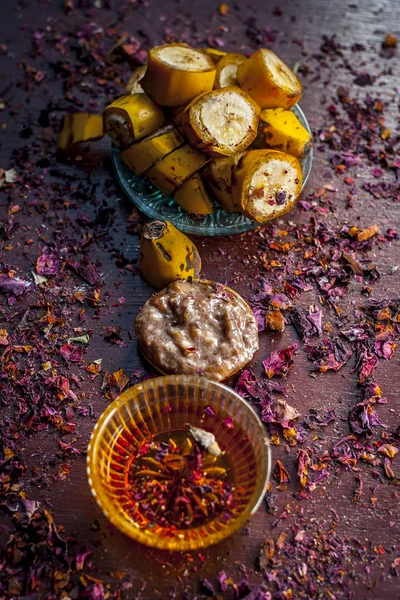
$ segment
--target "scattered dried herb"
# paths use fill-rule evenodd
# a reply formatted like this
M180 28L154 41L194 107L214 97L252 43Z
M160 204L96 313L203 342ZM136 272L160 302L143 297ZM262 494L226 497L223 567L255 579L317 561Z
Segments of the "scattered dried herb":
M233 493L233 485L229 479L229 469L221 453L211 453L208 448L216 444L214 435L212 443L207 437L208 432L189 426L189 435L177 440L172 437L165 441L148 440L140 447L131 467L128 480L129 484L128 491L132 501L130 510L137 520L166 528L181 529L197 526L213 521L217 516L228 521L234 508Z
M299 367L304 352L314 364L311 373L328 371L333 391L341 376L356 395L349 412L345 399L321 398L321 404L306 412L297 400L294 372L289 372L292 357L270 355L266 365L272 375L288 375L284 384L259 373L260 364L240 374L235 388L258 408L273 443L274 456L293 474L290 482L273 481L265 496L265 531L274 554L267 553L261 572L269 591L233 576L233 559L217 579L204 582L202 592L215 595L215 589L236 599L346 598L376 584L373 573L379 557L379 578L400 575L400 559L378 542L369 550L369 541L341 537L334 530L343 519L332 507L332 519L316 514L316 490L333 498L332 481L355 504L368 528L371 522L365 505L378 506L390 526L397 491L382 505L370 481L397 490L399 430L379 384L382 361L396 360L399 329L400 300L394 297L399 265L387 263L398 243L396 216L400 193L399 133L395 118L398 108L394 88L398 38L380 26L366 44L352 43L338 34L306 42L280 33L289 21L285 6L248 17L232 3L218 6L204 29L186 10L160 14L156 40L152 3L65 0L63 16L58 5L39 29L24 21L18 35L31 38L31 48L22 56L13 40L0 45L0 52L15 66L13 78L2 91L0 105L2 124L18 142L3 160L0 178L3 211L0 224L0 319L0 400L2 409L0 503L10 529L0 568L0 597L122 598L140 594L144 587L121 579L125 571L111 571L111 584L89 574L90 563L98 561L97 543L81 548L54 523L50 508L35 502L37 488L52 493L53 483L73 478L74 462L83 459L88 433L103 408L131 383L148 377L132 354L122 352L130 333L117 318L130 300L130 281L138 274L136 253L123 237L139 235L143 219L135 209L129 216L112 181L107 150L84 147L64 158L54 155L55 137L61 114L81 110L99 113L108 101L121 94L134 67L146 61L146 48L156 43L175 41L236 51L239 31L247 29L241 53L289 40L296 53L295 70L308 87L317 116L314 134L317 167L313 173L314 189L309 188L287 220L271 223L254 234L243 235L240 255L223 239L214 264L231 266L227 276L247 289L264 344L284 333L286 343L299 336ZM45 435L47 452L30 455L30 448ZM353 488L342 485L342 472L355 479ZM351 83L348 89L339 84L338 72ZM140 35L127 26L134 21L141 24ZM297 512L289 502L291 494L300 507ZM102 529L95 519L92 535ZM17 5L14 14L25 17ZM274 493L280 484L286 491Z

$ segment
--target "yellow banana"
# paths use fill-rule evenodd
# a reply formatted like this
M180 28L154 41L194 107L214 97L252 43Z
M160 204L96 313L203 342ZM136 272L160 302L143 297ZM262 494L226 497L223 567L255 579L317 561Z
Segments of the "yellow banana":
M188 237L178 230L169 221L153 221L148 223L143 227L140 246L140 272L143 278L151 285L156 288L163 288L177 279L197 279L201 271L201 260L198 250Z
M163 195L169 196L187 179L202 167L207 161L207 157L196 149L186 144L171 152L144 174L158 190L159 189Z
M74 113L63 116L57 139L57 150L64 150L76 144L84 142L96 140L102 138L104 134L103 127L103 120L101 115L98 115L86 113Z
M300 163L298 159L285 153L274 150L250 150L242 156L238 164L233 170L233 181L232 192L234 205L241 207L243 214L252 219L262 223L282 215L290 210L294 205L300 193L302 184L302 173Z
M212 156L220 157L233 155L246 149L256 137L260 111L260 107L244 92L235 86L229 86L211 91L196 98L186 107L182 119L184 131L190 143Z
M185 181L175 192L173 196L174 200L187 212L200 215L213 214L214 210L213 204L204 186L200 173L196 173Z
M191 48L184 44L167 44L150 49L147 70L141 82L142 89L160 106L183 106L200 94L212 89L215 78L215 65L211 58L204 52Z
M121 157L126 164L136 175L140 175L153 166L171 152L180 146L184 144L184 139L172 125L169 125L164 128L159 130L152 135L139 141L139 142L121 152Z
M126 148L132 145L136 141L153 133L163 125L165 118L162 110L144 93L138 93L124 96L116 100L105 109L103 113L104 130L106 131L116 145L122 148Z
M311 145L311 136L291 110L287 110L280 108L275 109L266 109L261 111L258 134L252 145L255 148L270 148L282 151L296 157L304 156L308 152Z
M182 135L184 135L183 124L183 116L185 108L186 107L178 107L176 108L170 109L169 113L172 121L175 126Z
M235 207L233 203L232 194L232 169L238 162L242 154L238 154L233 156L213 159L206 165L202 173L203 179L222 208L229 212L241 212L240 207Z
M204 52L209 56L210 56L214 63L218 65L219 60L224 57L227 53L224 51L209 47L208 47L200 49Z
M128 94L143 93L145 92L141 86L141 81L147 69L147 65L142 65L137 67L125 86L125 89Z
M216 88L238 85L237 73L239 65L243 63L247 58L242 54L228 53L219 60L217 64L215 81L214 86Z
M288 108L292 107L301 98L302 92L302 87L299 80L289 67L274 53L270 50L266 49L260 49L238 67L238 77L239 85L260 105L262 109L279 107Z

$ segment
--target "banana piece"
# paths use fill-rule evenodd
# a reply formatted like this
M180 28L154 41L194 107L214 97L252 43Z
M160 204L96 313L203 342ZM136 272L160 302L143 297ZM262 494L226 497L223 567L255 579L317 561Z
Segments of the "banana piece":
M201 258L196 247L187 236L182 233L167 221L153 221L148 223L143 227L140 245L140 274L151 286L162 289L177 279L199 278L201 270Z
M217 64L221 58L228 54L224 51L209 47L205 47L207 48L202 48L201 50L211 57L211 58L215 64Z
M130 95L126 95L116 100L103 111L103 117L104 129L108 134L116 145L123 148L129 147L136 141L153 133L163 125L165 118L161 109L153 103L149 97L142 93L138 93Z
M247 60L245 56L241 54L228 53L219 60L217 64L216 75L214 86L216 88L221 88L229 86L237 86L238 84L237 74L239 65L243 64L244 61Z
M165 157L144 174L156 188L164 195L168 197L173 193L175 189L182 185L184 181L200 169L207 161L207 157L203 154L187 144L185 144L172 152Z
M183 122L183 115L185 108L186 107L178 107L170 110L169 109L169 113L171 120L175 126L182 135L184 135L182 120Z
M182 44L167 44L150 49L147 70L141 82L142 89L160 106L183 106L199 95L212 89L215 78L215 65L211 58L205 53Z
M276 109L266 109L261 111L258 134L253 143L253 148L272 148L289 154L296 157L301 157L307 154L311 146L311 136L291 110L286 110L281 107Z
M102 116L88 113L73 113L63 117L57 137L57 150L65 150L74 145L79 143L101 139L104 134Z
M266 49L260 49L238 67L238 77L239 85L260 105L262 109L282 107L289 108L298 102L302 95L302 87L299 80L291 70L277 55L270 50Z
M132 75L129 80L125 87L126 92L129 94L144 93L144 91L140 83L147 69L147 65L142 65L137 67Z
M241 212L241 207L234 207L232 195L232 170L234 166L236 166L243 153L232 156L212 159L205 167L202 173L203 179L222 208L228 212Z
M285 153L274 150L249 150L240 160L238 164L233 170L233 181L232 192L234 205L241 206L243 214L252 219L262 223L282 215L290 210L294 205L301 191L302 183L302 173L300 163L298 159Z
M246 149L252 142L256 136L260 111L260 107L244 92L233 85L208 92L193 100L186 108L183 114L182 121L184 131L189 142L211 156L231 156Z
M200 173L196 173L185 181L174 193L173 198L179 206L189 213L203 215L214 213L213 203L208 194L203 183Z
M140 175L153 166L171 152L180 146L184 144L184 139L177 130L171 124L153 133L152 135L141 140L136 144L122 151L120 155L122 159L127 165L136 175Z

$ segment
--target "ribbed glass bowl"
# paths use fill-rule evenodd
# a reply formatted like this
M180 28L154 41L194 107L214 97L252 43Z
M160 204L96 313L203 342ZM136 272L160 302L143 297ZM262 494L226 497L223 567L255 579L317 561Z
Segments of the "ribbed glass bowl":
M168 220L181 231L190 234L202 236L226 236L252 230L263 225L238 213L230 213L222 209L215 202L215 213L210 215L193 215L182 209L173 199L164 196L143 176L137 176L121 159L119 149L113 146L112 153L112 159L115 175L122 189L128 198L136 205L138 209L151 219ZM310 175L313 161L313 149L311 148L307 155L300 160L303 174L303 189ZM310 134L311 130L306 117L300 106L296 105L291 109Z
M194 376L172 375L147 380L125 391L103 413L95 426L89 443L87 459L87 471L90 488L98 504L107 518L123 533L143 544L161 549L184 551L202 548L221 541L243 526L250 516L256 512L264 495L269 478L271 463L269 443L262 423L252 407L234 391L222 384ZM184 430L187 423L213 433L227 459L234 487L234 508L230 519L225 521L220 514L207 523L189 528L175 530L133 519L132 503L127 486L132 456L143 442L162 432ZM233 420L233 429L226 426L225 419L229 415ZM204 412L207 406L213 408L216 416L210 416L210 410Z

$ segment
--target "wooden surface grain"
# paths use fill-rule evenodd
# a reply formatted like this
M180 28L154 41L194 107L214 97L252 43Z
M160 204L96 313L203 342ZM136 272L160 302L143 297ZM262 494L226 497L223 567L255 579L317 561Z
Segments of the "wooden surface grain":
M249 524L247 530L204 552L171 555L142 547L110 527L91 496L86 477L84 454L77 458L65 480L32 484L27 477L24 489L31 499L50 503L56 523L64 528L63 534L75 545L93 544L92 567L87 571L113 590L120 584L117 574L134 585L128 588L127 597L155 598L194 597L204 577L215 583L217 574L224 569L239 581L243 564L253 584L264 580L252 570L263 540L314 522L321 531L334 529L339 537L359 540L372 556L367 565L355 558L344 566L348 573L353 570L361 576L348 593L333 585L337 597L384 600L400 598L399 579L392 574L390 565L400 554L400 507L396 488L363 467L365 503L352 503L355 473L351 469L335 468L328 482L318 487L306 501L297 499L296 450L283 443L273 447L273 461L282 460L293 479L285 491L277 491L277 513L271 517L262 506ZM396 1L301 0L285 3L262 1L231 3L226 47L249 50L248 19L253 16L258 28L274 38L273 48L289 64L309 65L309 74L301 79L306 89L301 104L315 135L330 125L327 109L339 86L348 87L354 97L364 97L366 92L391 102L386 114L389 129L398 127L398 102L392 101L399 92L399 54L386 63L378 54L385 34L399 35L400 3ZM0 168L20 168L14 151L28 143L20 134L26 128L32 128L31 144L41 133L40 112L50 110L58 119L69 105L60 77L50 74L39 84L26 88L21 63L46 71L50 62L60 59L55 48L46 47L44 55L32 51L32 32L50 29L64 36L92 22L103 28L116 26L154 44L163 41L167 24L172 37L197 32L199 39L215 38L223 21L216 15L218 4L209 0L129 2L71 2L76 8L69 14L61 0L38 1L26 0L19 2L4 1L0 6L1 40L8 48L1 58L0 98L7 104L0 117L1 156ZM111 373L121 367L129 374L144 368L132 338L134 317L152 290L140 277L120 268L117 256L121 254L134 264L138 257L139 237L128 233L126 223L132 208L114 182L109 155L109 144L106 140L91 148L92 163L57 164L53 157L46 176L47 212L23 209L17 217L20 229L12 238L13 249L5 253L4 261L17 264L28 273L36 259L43 240L57 239L81 211L93 216L100 201L115 209L106 240L95 240L90 255L99 262L110 304L124 296L124 304L103 311L100 319L91 319L89 325L93 331L84 364L102 357L104 369ZM356 380L350 363L342 371L310 378L310 364L300 351L288 380L290 387L289 401L304 415L314 408L335 409L336 422L314 433L320 436L321 450L349 434L347 412L356 400ZM327 155L317 144L313 170L303 196L328 183L338 189L330 200L332 207L323 217L328 223L400 228L400 204L388 199L375 199L361 190L350 207L346 206L346 185L328 168ZM259 274L266 272L256 258L261 233L251 233L229 238L196 238L203 260L205 277L228 283L248 297ZM375 248L373 259L382 277L373 287L373 297L393 296L399 292L400 270L393 273L390 268L399 264L399 244L395 242ZM399 360L395 358L378 366L379 380L388 402L379 409L383 423L399 424L400 406L398 378ZM53 430L36 432L24 441L24 454L30 468L43 462L49 476L58 438ZM109 402L97 383L84 378L82 389L92 410L91 416L78 422L79 447L85 447L96 419ZM253 362L259 372L261 360L273 350L298 341L295 331L288 326L283 334L262 333L260 349ZM379 75L372 87L356 87L350 67L355 60L358 68ZM323 36L334 36L343 48L343 56L327 55L318 60ZM91 103L99 109L107 102L107 90L101 96L91 97L91 72L88 76L89 90L79 89L83 109ZM121 326L124 346L110 346L104 339L104 326ZM65 177L71 184L68 204L52 203L52 194ZM360 299L361 285L354 283L340 306L349 312ZM282 222L308 223L310 214L297 208ZM370 165L365 162L357 168L357 183L372 181ZM3 543L8 538L11 515L4 512L1 517ZM305 306L318 301L317 292L307 292L299 303ZM24 190L25 196L40 197L40 181L34 188ZM7 212L7 195L0 194L0 211ZM360 57L350 49L355 43L365 46ZM85 192L91 186L93 196L82 199L79 192L80 185ZM21 242L31 236L35 241L28 251ZM287 517L275 526L271 525L284 510ZM100 530L90 529L95 519L100 523ZM400 476L396 459L392 468ZM281 16L274 10L279 3ZM373 551L381 545L383 553ZM73 60L73 54L61 60Z

